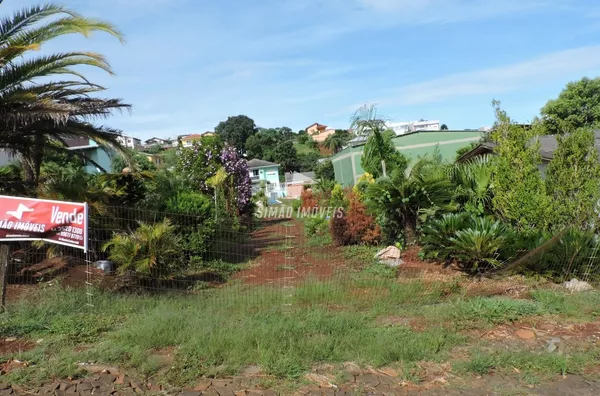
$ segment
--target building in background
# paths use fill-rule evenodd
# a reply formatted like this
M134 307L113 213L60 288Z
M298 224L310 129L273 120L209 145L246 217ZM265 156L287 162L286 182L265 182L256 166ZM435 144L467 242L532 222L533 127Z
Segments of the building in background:
M427 155L431 156L437 149L444 160L454 161L458 150L471 144L479 142L484 133L479 131L422 131L418 132L410 132L393 138L393 142L397 150L406 156L412 163L420 157ZM330 158L334 166L335 177L336 181L344 186L352 186L356 184L359 177L365 173L361 165L361 161L366 139L360 142L356 142Z
M441 126L440 121L436 120L419 120L421 121L401 122L393 122L387 123L387 127L391 129L399 136L407 133L419 131L441 131Z
M112 151L99 145L94 140L83 138L78 138L76 139L65 139L65 143L67 144L69 150L73 151L77 151L85 156L85 158L90 160L85 162L85 169L86 173L94 174L99 173L110 172L111 168L112 158L114 154Z
M195 141L197 141L201 139L204 135L202 134L190 134L192 135L187 135L180 138L179 139L183 147L191 147Z
M300 198L303 190L307 187L311 186L316 183L315 179L316 177L314 172L290 172L285 174L285 183L286 197L295 199Z
M117 137L117 139L122 146L127 148L136 150L141 148L142 147L142 143L140 139L134 137L123 135Z
M270 200L275 200L278 198L285 197L285 191L280 182L279 175L279 164L274 163L258 159L253 159L248 162L249 173L252 185L252 193L253 195L259 192L261 187L262 182L264 182L267 196Z
M169 140L156 137L152 137L154 138L149 139L144 142L144 147L149 148L147 147L161 146L161 147L165 146L169 144Z
M335 134L335 129L329 128L325 125L317 123L315 123L306 128L307 134L312 137L312 139L320 143L324 142L328 136Z
M165 162L164 158L162 154L153 154L142 152L141 154L147 158L149 162L153 163L157 169L161 169L165 166Z

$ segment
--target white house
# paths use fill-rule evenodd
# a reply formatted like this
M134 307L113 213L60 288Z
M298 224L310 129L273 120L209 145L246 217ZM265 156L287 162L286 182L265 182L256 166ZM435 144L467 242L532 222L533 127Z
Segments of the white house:
M142 143L140 139L134 137L123 135L120 136L116 138L122 146L127 148L134 149L138 149L142 147Z
M406 133L418 131L437 131L441 130L441 126L440 121L436 120L421 120L419 121L403 122L387 123L387 127L393 130L398 135L402 135Z
M145 143L145 147L162 146L163 146L169 143L168 142L166 139L164 139L156 137L152 137L154 138L149 139L144 142Z

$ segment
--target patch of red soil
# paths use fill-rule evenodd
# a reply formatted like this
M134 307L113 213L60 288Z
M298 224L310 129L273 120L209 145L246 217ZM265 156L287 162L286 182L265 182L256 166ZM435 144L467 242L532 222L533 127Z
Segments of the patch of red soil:
M600 342L600 321L581 323L569 323L546 320L527 319L523 321L507 324L500 325L490 330L484 331L473 331L469 333L475 337L495 340L514 339L525 339L523 334L527 334L532 333L536 339L545 340L556 337L576 341L583 341Z
M13 303L20 300L28 297L32 293L37 290L37 285L27 284L12 284L7 286L6 301L9 303Z
M333 277L337 271L345 266L345 261L339 248L331 247L307 247L303 224L296 220L290 220L286 223L274 222L253 233L251 238L259 253L259 257L254 260L251 267L237 273L233 278L242 280L247 284L257 285L272 284L293 284L311 278L322 280Z
M402 253L403 264L399 268L399 278L413 278L418 277L426 279L444 280L448 280L457 276L464 276L449 266L445 267L441 264L423 261L419 257L420 246L411 246Z
M26 340L18 339L14 341L6 341L6 339L2 339L0 342L0 356L10 357L25 351L31 350L35 347L35 343L31 342L32 341Z
M61 276L58 279L62 286L76 288L80 288L85 287L88 280L94 285L98 285L104 281L104 275L102 271L92 266L89 267L89 279L88 276L88 265L79 265L70 268Z

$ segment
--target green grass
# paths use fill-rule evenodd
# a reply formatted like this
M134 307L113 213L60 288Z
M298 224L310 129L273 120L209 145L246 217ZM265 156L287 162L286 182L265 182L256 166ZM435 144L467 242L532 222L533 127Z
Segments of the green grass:
M295 147L298 154L309 154L315 152L319 153L319 151L307 145L298 143L299 142L294 142L294 147Z
M123 367L134 375L151 376L156 381L177 386L193 385L199 376L235 375L249 365L259 365L272 378L295 382L317 363L339 364L351 360L361 365L402 367L402 378L413 381L415 369L420 361L454 362L455 371L463 376L472 373L480 375L495 371L509 372L515 368L532 380L540 376L567 373L580 373L600 356L594 348L561 355L537 351L474 347L461 330L488 327L529 317L558 316L579 320L596 315L599 293L575 295L545 290L534 291L532 300L518 300L507 298L467 298L458 284L417 280L399 282L384 272L363 270L347 276L343 280L323 282L310 281L297 285L292 291L266 287L249 288L240 284L188 294L176 294L157 296L139 296L94 292L93 307L87 307L85 290L66 290L56 286L43 288L27 299L8 307L8 312L0 316L0 337L15 336L44 341L34 350L0 357L5 360L15 356L31 365L8 373L3 381L31 385L51 379L82 375L75 363L91 361ZM416 331L405 325L389 325L380 319L388 317L418 319L424 326ZM172 366L163 367L153 355L165 348L173 348L175 359ZM471 359L454 361L451 350L456 346L471 347ZM76 352L77 346L86 346L87 350ZM353 253L358 255L362 249L355 249Z
M556 375L581 374L585 369L597 365L600 350L596 347L589 347L584 349L577 350L568 354L564 354L526 350L515 350L497 349L489 351L475 350L469 360L456 361L453 366L454 371L458 373L472 373L478 375L484 375L494 372L509 374L517 374L528 383L535 383L543 379Z

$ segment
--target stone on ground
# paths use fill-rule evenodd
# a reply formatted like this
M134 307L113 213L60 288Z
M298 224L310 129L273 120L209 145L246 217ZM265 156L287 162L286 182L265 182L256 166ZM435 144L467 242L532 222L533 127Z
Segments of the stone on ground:
M381 263L387 265L391 267L396 268L402 265L404 261L400 258L402 253L400 249L394 246L389 246L376 253L375 258Z
M572 292L582 292L589 291L594 289L592 285L591 286L588 282L582 281L580 281L575 278L571 280L563 283L562 286L566 289Z

